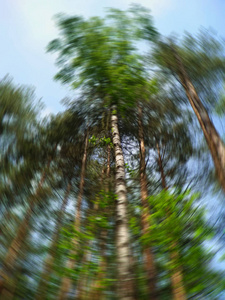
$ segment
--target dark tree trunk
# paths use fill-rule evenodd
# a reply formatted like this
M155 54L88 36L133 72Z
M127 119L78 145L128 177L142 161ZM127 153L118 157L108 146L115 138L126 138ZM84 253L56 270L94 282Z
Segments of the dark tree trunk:
M101 258L100 263L99 272L97 276L96 285L95 283L93 294L92 296L93 300L102 300L103 298L103 292L104 286L102 286L102 281L105 277L106 273L106 252L107 234L107 230L105 229L101 229L100 240L100 246ZM106 178L104 184L104 188L106 193L110 192L109 191L109 185L110 167L110 163L111 149L109 143L107 146L107 161L106 174Z
M176 249L177 244L175 240L174 242L170 247L170 258L173 265L176 266L171 274L171 282L173 297L174 300L185 300L187 299L183 282L183 277L181 268L177 265L178 260L179 258L179 254L177 250ZM166 179L162 162L162 156L161 158L160 148L158 143L156 143L157 150L158 154L158 163L161 175L162 186L166 191L168 188L166 183ZM168 215L170 215L171 211L168 211Z
M85 174L87 158L88 140L88 135L89 137L88 131L87 131L85 139L84 151L82 160L81 173L80 179L79 192L77 198L76 208L74 226L75 231L80 231L81 208L83 194L84 190L84 186ZM58 297L59 300L63 300L67 299L67 294L68 294L72 284L71 279L66 276L64 276L62 280ZM67 262L66 266L69 270L73 268L75 264L75 260L70 258ZM74 249L71 254L75 255L76 253L77 240L75 239L72 241Z
M31 198L29 202L29 207L25 215L23 220L20 224L16 234L14 238L9 247L8 251L4 260L3 261L3 266L1 272L1 277L3 278L0 282L0 297L3 299L11 299L12 295L12 291L14 290L13 286L13 281L12 277L14 272L15 264L20 254L21 249L25 243L27 235L29 231L29 225L32 214L35 207L38 201L39 194L41 190L46 177L46 169L42 175L41 179L36 190L36 193ZM50 159L48 163L47 169L48 171L51 161Z
M140 105L138 107L138 131L139 137L140 159L140 177L141 195L141 199L143 210L141 219L142 229L143 235L149 232L149 223L148 218L149 220L150 212L149 207L147 199L148 195L147 186L147 182L145 156L145 150L144 135L142 119L142 109ZM144 261L144 267L146 271L148 277L149 299L155 300L157 299L157 295L156 280L157 276L154 259L154 255L152 251L151 247L144 247L143 251L145 263Z
M41 275L40 282L38 287L36 296L35 300L42 300L46 299L47 293L48 284L52 271L55 259L56 249L58 243L60 231L62 224L62 222L65 211L68 201L69 195L71 188L71 182L68 183L64 197L60 210L54 234L53 233L52 243L50 248L49 253L44 265L44 269L42 274Z
M202 129L207 143L214 163L217 176L220 183L225 192L225 146L213 124L209 117L209 116L196 91L189 77L188 76L183 64L179 55L172 45L173 52L177 63L178 71L179 78L181 83L185 90L187 96Z

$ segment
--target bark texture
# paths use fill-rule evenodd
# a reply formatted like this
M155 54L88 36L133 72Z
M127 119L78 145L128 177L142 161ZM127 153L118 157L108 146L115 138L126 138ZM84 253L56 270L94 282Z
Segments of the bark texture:
M115 180L115 192L117 196L116 206L117 228L117 235L116 239L117 253L118 277L118 299L123 300L134 300L134 285L132 276L131 255L129 245L129 232L128 227L127 204L127 192L125 180L125 171L124 160L120 137L118 125L117 109L115 105L112 108L111 120L112 138L114 148L116 169Z
M79 188L79 191L77 199L75 216L74 227L76 231L80 231L81 208L81 207L84 188L85 174L87 158L88 140L88 135L89 137L88 129L86 135L85 139L84 150L82 161L81 172ZM58 300L64 300L66 299L72 284L71 279L66 276L64 276L62 280L58 297ZM68 259L67 263L66 264L66 268L71 269L73 268L75 264L75 260L73 259ZM74 255L76 254L77 242L76 238L72 241L73 245L73 249L71 254Z
M214 163L217 177L224 191L225 191L225 146L213 124L209 117L207 111L201 101L190 79L188 76L183 64L179 55L173 45L172 47L173 51L176 61L178 69L178 73L180 81L185 90L186 94L193 109L198 119L200 125L202 129Z
M146 166L145 159L145 150L144 135L142 119L142 109L140 105L138 107L138 133L139 137L140 159L140 177L141 197L141 201L143 209L141 220L143 234L146 234L149 230L149 223L148 219L149 219L150 212L147 200L148 195L147 186ZM154 259L154 255L152 251L151 247L145 247L143 251L145 261L144 265L148 279L149 295L149 299L156 300L157 298L157 293L156 280L157 276Z

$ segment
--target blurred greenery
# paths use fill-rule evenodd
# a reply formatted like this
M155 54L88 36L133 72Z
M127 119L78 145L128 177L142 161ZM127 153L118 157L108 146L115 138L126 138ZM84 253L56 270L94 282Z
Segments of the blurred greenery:
M39 118L43 106L36 98L33 88L16 86L9 75L0 80L0 196L0 299L6 300L13 299L41 299L147 300L222 299L225 288L224 271L219 269L216 260L217 238L224 226L223 218L210 220L205 197L215 186L224 191L224 144L212 121L212 113L216 112L223 118L224 106L224 42L212 32L203 30L195 37L187 33L181 42L172 37L164 38L156 31L149 11L138 5L132 5L129 10L108 9L105 18L92 17L87 20L79 16L68 16L61 14L56 17L59 37L49 43L47 50L58 54L56 63L59 70L54 78L79 91L77 98L64 100L65 111L45 118ZM142 43L147 43L148 54L142 52ZM122 242L124 236L128 242Z

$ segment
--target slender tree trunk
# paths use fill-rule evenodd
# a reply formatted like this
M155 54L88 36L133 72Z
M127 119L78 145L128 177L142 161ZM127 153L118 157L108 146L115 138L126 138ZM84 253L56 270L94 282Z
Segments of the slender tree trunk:
M102 230L101 233L101 246L100 250L101 256L100 266L97 280L96 284L96 288L95 288L93 300L100 300L104 299L103 295L103 291L104 287L102 284L102 281L104 277L105 279L106 269L106 248L107 232L106 230Z
M179 254L177 250L176 249L176 242L175 242L171 245L170 250L170 258L172 263L176 266L174 271L171 276L171 282L172 286L173 298L175 300L185 300L187 299L183 282L183 278L182 271L178 264L179 256Z
M134 300L134 284L133 279L132 268L130 264L131 260L131 255L129 245L129 231L128 227L127 204L127 192L125 180L125 172L124 159L121 144L119 131L118 126L118 119L117 115L116 106L113 106L112 109L111 121L112 137L114 148L116 169L115 182L115 191L117 198L116 204L117 226L117 239L116 243L117 249L117 255L118 277L118 298L121 300Z
M87 290L88 286L88 277L89 277L87 273L80 275L76 288L76 296L75 298L76 300L80 300L89 299L85 296L90 292ZM90 249L92 245L90 244L94 241L90 241L89 244L89 249L86 249L82 259L82 266L86 264L91 261L91 251ZM90 289L91 289L90 285L89 288ZM92 299L91 297L90 299Z
M187 299L183 282L183 277L181 268L179 267L177 263L179 258L179 254L177 250L176 249L177 244L175 240L171 246L170 244L170 258L173 265L176 266L174 270L171 275L171 281L173 297L174 300L185 300ZM158 155L158 163L161 175L162 187L166 190L168 189L164 172L164 168L163 167L159 144L157 142L156 144ZM168 211L168 215L172 212Z
M29 230L29 225L30 219L33 213L33 211L38 200L39 194L46 177L46 169L42 175L41 179L38 185L35 195L31 197L29 203L29 207L22 222L20 224L15 237L12 242L9 248L5 258L3 262L3 266L2 268L1 275L3 279L0 283L0 297L3 299L9 299L12 295L12 290L13 281L11 277L13 274L14 269L16 260L18 259L19 253L26 239L27 234ZM51 160L48 161L47 171L49 167Z
M36 296L35 300L42 300L46 299L47 294L46 296L48 285L49 279L51 274L54 263L57 244L59 239L60 229L61 229L62 221L68 201L69 196L71 189L71 182L69 182L67 186L67 188L65 194L60 210L57 220L55 231L53 235L52 242L47 259L45 260L44 269L40 279L40 282L38 287Z
M94 290L93 291L93 297L92 295L93 300L102 300L103 298L103 290L104 286L102 286L102 281L105 276L106 270L106 253L107 231L106 229L101 229L100 238L100 247L101 257L99 270ZM110 192L109 191L109 185L110 167L111 149L109 143L107 146L107 160L106 175L106 179L104 183L106 193Z
M148 221L150 213L148 204L147 200L148 194L147 187L147 183L145 159L145 151L144 136L142 120L142 109L140 105L138 105L138 132L139 136L140 158L140 177L141 195L141 199L143 210L141 219L142 229L143 234L146 234L149 230L149 221ZM156 280L157 276L156 271L154 259L154 255L151 248L146 247L143 249L144 259L144 267L146 271L148 277L149 299L155 300L157 299L157 295Z
M110 163L111 149L110 145L108 143L107 148L107 164L106 175L108 180L109 180L110 172ZM109 190L109 182L107 182L106 188Z
M21 263L20 264L16 269L15 274L14 272L15 280L13 283L12 289L10 290L10 294L8 291L4 291L4 294L1 296L9 300L14 300L18 294L19 295L21 292L22 288L26 283L26 279L21 280L21 276L23 273L23 267ZM20 258L20 262L25 261L28 253L28 249L24 249L23 252L21 250ZM6 296L7 294L7 298Z
M163 189L167 190L168 188L166 182L164 171L163 165L162 163L162 159L159 146L158 142L156 142L156 146L158 155L158 163L161 176L161 180Z
M81 173L80 180L79 191L77 199L75 217L74 228L76 231L80 231L81 208L84 187L85 174L87 158L88 138L89 134L87 129L87 131L85 139L84 152L82 160ZM72 284L71 279L66 276L64 276L61 283L58 299L63 300L67 299L67 295L70 289ZM67 262L66 266L69 270L73 268L75 264L75 260L70 258ZM77 243L77 239L73 239L72 243L74 249L73 249L71 254L74 255L76 254Z
M87 284L88 280L88 275L84 274L81 276L79 278L76 289L77 290L75 299L79 300L88 299L90 299L87 297L91 297L89 298L95 300L100 300L101 296L97 294L96 289L98 288L99 278L99 273L98 273L96 278L92 278L89 287L88 286ZM91 255L90 249L89 249L85 251L82 261L82 265L83 265L89 261L90 261ZM102 169L100 182L102 186L105 173L104 166ZM99 204L97 201L94 205L94 214L96 214L99 210ZM92 230L94 231L92 232L96 231L97 227L95 225ZM101 230L101 232L100 237L103 231L103 230ZM87 286L89 289L87 292Z
M198 119L200 125L202 129L207 143L214 163L217 176L220 183L225 192L225 146L218 133L214 126L213 122L210 120L209 116L196 91L192 83L187 74L180 57L173 45L172 47L176 60L178 69L178 73L180 81L185 90L186 94L193 109Z

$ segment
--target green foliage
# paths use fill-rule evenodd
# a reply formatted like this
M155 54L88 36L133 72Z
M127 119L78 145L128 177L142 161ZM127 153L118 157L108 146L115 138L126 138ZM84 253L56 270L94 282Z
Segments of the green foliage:
M193 203L199 196L195 194L190 195L190 191L185 193L177 194L176 192L172 193L168 190L164 190L156 195L149 197L149 206L150 204L154 212L149 216L150 230L151 234L149 233L146 238L151 240L147 240L166 247L165 249L169 249L171 243L177 240L180 236L184 235L191 236L192 240L196 240L200 243L212 237L212 232L209 228L205 223L204 218L204 209L197 208ZM143 241L145 242L145 237L143 237Z
M183 271L184 281L187 291L191 295L202 293L207 296L208 288L217 290L217 294L222 285L216 283L210 275L213 271L210 266L210 262L213 256L203 245L207 240L213 239L213 229L208 226L205 220L205 212L203 207L198 208L196 201L199 197L199 194L194 194L189 191L184 193L178 193L176 190L172 191L164 190L158 194L148 198L149 203L152 208L152 212L149 218L149 232L141 237L143 244L157 247L159 256L175 252L179 254L176 261L169 260L164 266L166 272L170 273L175 271L177 267L181 267ZM209 274L208 280L204 280L204 274ZM198 284L194 284L195 280L198 280Z
M200 97L207 109L214 109L218 102L220 97L220 93L224 80L224 52L225 46L224 41L211 30L202 29L196 36L187 33L181 42L176 41L174 38L166 39L161 38L159 41L157 46L154 51L154 58L158 65L165 69L169 70L171 75L178 79L179 75L179 69L174 54L174 48L179 55L186 72L192 82Z
M106 138L105 136L101 138L98 138L93 135L92 135L90 139L89 138L89 143L93 145L93 146L97 146L99 145L101 147L105 147L106 145L110 145L110 147L113 147L113 145L111 141L111 138L110 137Z
M216 113L220 116L223 116L225 112L225 102L224 87L222 91L220 94L219 100L215 108Z
M129 176L133 177L136 173L135 170L134 170L130 167L128 163L125 163L125 167L129 175Z
M59 53L57 63L59 71L54 78L79 90L81 99L74 101L65 100L66 110L39 123L35 120L38 112L33 103L33 90L15 86L8 77L0 81L0 107L1 185L1 215L0 254L2 266L7 253L12 253L11 243L15 238L24 213L35 203L31 210L25 234L17 241L20 247L11 271L4 274L15 292L15 298L34 297L39 278L47 284L46 292L40 293L41 299L56 299L63 279L70 278L76 292L82 285L87 299L93 298L91 293L97 291L107 299L116 299L116 289L118 264L116 260L116 227L121 220L116 220L116 206L118 197L113 191L116 169L114 157L111 152L113 145L110 135L110 115L117 115L125 161L127 180L131 256L131 267L138 299L148 299L148 281L143 250L151 248L157 271L156 279L159 299L172 299L171 276L180 269L188 298L216 299L225 286L222 272L217 272L212 263L214 253L208 249L207 241L213 241L214 231L207 223L205 209L198 202L200 195L190 191L182 193L182 187L187 186L190 173L186 166L195 153L193 136L189 131L191 117L184 104L180 105L177 100L183 100L182 93L169 75L179 75L172 48L177 43L162 40L153 25L149 11L138 5L134 5L127 11L109 9L105 18L93 17L88 19L58 15L59 38L49 43L48 50ZM224 79L223 43L205 34L195 38L187 34L183 43L176 47L187 71L202 96L206 95L206 87L217 96L217 88ZM140 156L138 144L140 123L142 123L146 159L145 163L146 187L151 195L143 205L140 195ZM87 134L89 143L83 195L79 213L81 217L80 228L76 227L74 208L81 185L81 178L84 143ZM155 42L154 70L149 73L145 58L138 48L141 41ZM68 193L68 206L60 211L59 206L69 184L71 188ZM178 186L161 192L162 170L166 181L166 186ZM35 193L43 171L46 171L41 188ZM143 234L143 216L147 216L148 228ZM48 280L42 275L46 265L48 270ZM45 264L47 258L52 258L52 265ZM137 107L142 109L141 121ZM160 167L158 149L161 155L162 163Z
M110 9L108 14L105 19L97 17L93 17L88 20L78 17L68 17L60 15L57 22L60 29L61 37L51 42L48 47L49 51L58 52L58 59L57 63L61 69L55 78L65 83L71 82L73 88L81 87L91 92L92 96L110 99L111 104L116 104L123 115L127 107L132 107L136 101L135 96L135 91L140 84L145 81L144 76L144 69L139 55L135 53L136 49L136 42L144 39L155 40L157 33L152 24L151 18L148 11L139 6L134 6L127 12L115 9Z

